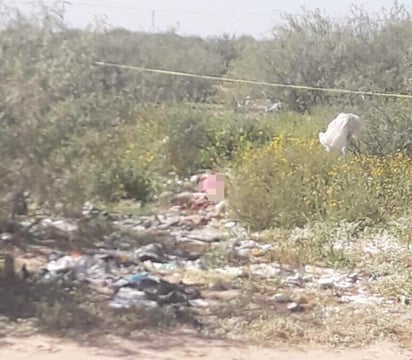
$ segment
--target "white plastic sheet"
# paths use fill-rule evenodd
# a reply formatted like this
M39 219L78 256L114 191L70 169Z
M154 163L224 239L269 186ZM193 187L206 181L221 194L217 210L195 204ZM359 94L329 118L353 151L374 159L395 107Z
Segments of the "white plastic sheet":
M335 119L330 122L326 131L327 132L319 132L319 138L320 142L328 152L332 150L339 151L345 154L348 146L356 139L362 127L362 122L358 116L354 114L348 113L340 113Z

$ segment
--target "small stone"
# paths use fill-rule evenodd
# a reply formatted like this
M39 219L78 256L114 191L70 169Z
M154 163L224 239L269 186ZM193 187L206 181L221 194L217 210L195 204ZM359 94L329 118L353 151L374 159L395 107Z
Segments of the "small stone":
M227 221L226 223L225 221L224 227L228 229L235 228L237 226L237 222L235 221Z
M333 269L323 268L315 266L309 265L305 265L305 273L316 276L334 276L332 275L336 272Z
M191 299L193 300L189 300L189 304L194 307L201 307L205 308L209 306L208 302L206 300L202 299Z
M0 235L0 240L8 242L8 241L12 241L13 239L13 234L6 232L1 234Z
M194 191L195 189L195 184L193 184L193 183L189 181L185 181L182 186L185 191Z
M277 303L287 303L291 301L291 298L287 295L281 293L277 293L271 297L271 301L272 300Z
M186 217L185 218L185 222L189 222L194 225L197 226L201 225L205 225L207 223L207 219L204 216L196 214L192 214L194 215L190 215Z
M62 280L62 276L54 273L46 272L39 280L40 283L44 284L48 284L57 283L57 282Z
M211 228L209 227L205 227L205 228L192 231L188 237L192 239L210 243L213 242L217 242L222 241L225 235L223 232L218 229Z
M365 304L370 304L377 303L381 301L381 299L367 294L361 294L357 295L345 295L340 297L339 302L342 303L346 303Z
M124 242L120 242L118 246L119 249L122 250L129 250L131 248L131 244Z
M165 191L159 195L158 200L161 205L168 205L170 204L174 194L170 191Z
M233 289L231 290L221 291L207 290L202 292L202 295L210 301L216 301L219 303L223 303L231 301L235 299L238 299L241 295L241 291L239 290Z
M300 296L295 299L297 303L302 305L303 304L309 304L309 301L307 297L304 296Z
M285 280L288 284L300 287L304 286L304 281L302 277L298 274L293 275L295 276L288 276Z
M42 220L42 225L47 227L48 226L54 227L55 228L63 232L71 233L78 230L78 228L77 224L71 223L69 221L65 220L53 220L49 218Z
M339 289L348 289L352 287L353 286L353 282L351 281L352 282L345 281L341 281L339 282L334 284L335 287Z
M403 295L401 296L399 296L399 302L403 305L409 305L410 303L410 299L407 297Z
M301 305L295 302L291 302L293 303L288 304L287 309L292 312L302 312L304 309Z
M191 253L199 254L199 255L204 253L209 247L209 244L205 242L197 240L185 238L179 238L177 242L176 247L181 250Z
M178 224L180 221L180 217L172 217L174 218L166 219L168 220L157 227L160 230L165 230L173 226Z
M250 249L237 249L235 252L236 255L242 258L249 258L252 254L252 250Z
M194 184L197 184L199 181L199 177L198 175L194 175L190 177L190 182Z
M354 283L356 283L358 280L358 274L356 273L352 273L348 275L348 278Z
M250 270L253 275L261 276L262 277L269 278L277 276L281 271L279 264L275 263L267 263L269 264L261 263L256 263L258 264L253 264L250 266Z
M197 193L189 192L190 191L186 191L176 195L171 199L172 201L172 203L182 205L186 204L186 205L192 202L196 199L198 198L198 197Z
M141 232L146 230L146 227L142 225L135 225L137 226L133 226L132 229L133 231L137 232Z
M64 253L57 251L52 251L48 256L48 262L56 261L65 255L64 254Z
M142 245L146 245L156 243L161 244L168 252L174 249L176 245L176 239L171 231L165 231L153 228L148 230L140 231L135 233L134 236L135 243L141 244Z
M143 246L135 250L134 254L139 260L143 262L149 260L153 262L163 262L164 256L164 249L162 245L158 243L152 243Z
M227 201L223 200L221 201L215 205L215 208L217 212L219 215L223 213L225 211L226 207L226 202Z
M215 282L215 283L210 285L210 289L212 290L219 291L226 291L232 288L232 286L230 282L225 281L221 279L220 279Z
M72 269L76 266L77 262L78 259L74 257L68 255L64 255L66 256L61 257L56 260L50 261L47 265L47 270L50 272L63 272Z
M322 278L318 280L318 283L322 289L331 289L335 287L334 281L335 283L335 278L333 277L329 277L327 278Z

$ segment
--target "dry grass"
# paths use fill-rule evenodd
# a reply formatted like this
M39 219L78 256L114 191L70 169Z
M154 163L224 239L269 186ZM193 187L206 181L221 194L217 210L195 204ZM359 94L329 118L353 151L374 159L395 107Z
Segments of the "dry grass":
M346 346L355 347L369 344L378 340L390 340L403 342L410 341L412 334L412 328L406 325L412 316L411 311L407 312L405 307L385 308L378 306L355 307L351 306L332 307L318 307L309 314L297 314L286 317L272 316L270 320L268 315L252 322L245 330L245 335L253 340L274 341L279 340L299 344L305 343L322 344L333 346Z
M235 284L241 295L212 309L214 314L208 325L210 330L217 334L239 339L261 342L301 344L305 343L356 347L382 340L397 341L406 346L411 344L412 334L412 310L410 305L412 290L411 267L412 249L410 245L410 218L406 217L379 227L370 227L361 223L342 223L338 226L330 224L316 223L301 229L285 230L277 229L260 234L258 238L262 242L272 243L272 249L266 256L266 261L292 265L297 268L301 263L336 269L340 273L357 273L360 278L359 286L370 294L370 299L385 299L381 302L357 303L340 303L338 290L324 289L310 285L300 288L286 285L275 276L264 278L250 274ZM270 298L274 293L281 293L290 296L291 300L301 305L301 312L290 312L285 305L277 303Z
M264 294L256 292L243 292L241 296L214 309L214 314L209 325L209 330L212 329L213 333L231 338L260 343L283 344L287 343L296 345L311 344L325 345L333 347L357 347L373 343L380 340L390 340L406 345L411 342L412 334L412 311L409 306L400 304L393 305L357 304L337 304L336 300L332 295L313 291L292 294L292 299L301 304L303 311L295 313L287 310L285 304L277 304Z

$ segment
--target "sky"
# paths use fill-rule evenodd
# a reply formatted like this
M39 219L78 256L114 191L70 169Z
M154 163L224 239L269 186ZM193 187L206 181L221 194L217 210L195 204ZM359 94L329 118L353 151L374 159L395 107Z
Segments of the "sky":
M382 7L389 7L393 4L393 0L283 0L142 0L65 0L65 18L68 24L73 27L82 28L93 22L96 17L105 20L110 26L119 27L137 31L165 31L173 29L180 35L197 35L204 36L219 35L226 33L236 35L249 35L259 38L269 36L271 30L275 24L281 22L281 13L299 13L303 7L310 9L318 8L335 17L343 17L348 13L352 4L361 6L370 13L380 11ZM30 0L13 0L23 10L28 9ZM400 0L398 1L412 9L412 0ZM50 0L46 0L45 3L54 3Z

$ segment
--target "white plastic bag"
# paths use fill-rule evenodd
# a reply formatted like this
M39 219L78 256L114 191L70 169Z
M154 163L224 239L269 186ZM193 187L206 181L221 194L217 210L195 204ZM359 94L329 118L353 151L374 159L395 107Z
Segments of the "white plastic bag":
M358 116L354 114L348 113L340 113L335 119L330 122L326 131L327 132L319 132L319 138L320 142L328 152L332 150L339 151L345 154L348 146L355 140L362 127L362 122Z

